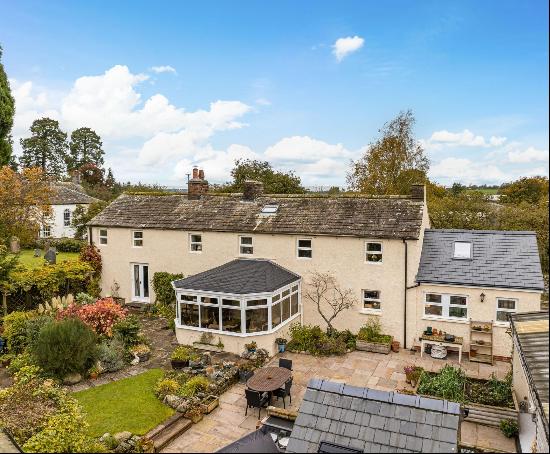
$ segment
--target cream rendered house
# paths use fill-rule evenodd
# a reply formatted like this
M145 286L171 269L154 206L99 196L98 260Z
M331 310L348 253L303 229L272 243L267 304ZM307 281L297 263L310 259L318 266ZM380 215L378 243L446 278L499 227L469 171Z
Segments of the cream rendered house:
M116 288L120 296L131 302L154 303L155 297L151 283L154 272L183 273L184 279L173 283L177 298L177 334L179 342L187 344L197 340L203 332L209 332L222 341L226 350L241 353L245 344L252 341L271 352L275 351L274 338L288 335L289 324L296 322L325 326L315 306L304 302L302 295L312 271L331 272L342 287L352 289L358 304L335 319L335 328L356 331L371 317L378 317L385 332L392 335L405 348L415 347L424 322L417 317L419 286L416 282L425 230L430 227L423 186L414 186L410 196L368 197L361 196L271 195L263 194L261 184L247 181L244 194L210 194L203 173L195 169L186 195L122 195L89 223L89 239L100 249L103 260L102 289L108 295Z

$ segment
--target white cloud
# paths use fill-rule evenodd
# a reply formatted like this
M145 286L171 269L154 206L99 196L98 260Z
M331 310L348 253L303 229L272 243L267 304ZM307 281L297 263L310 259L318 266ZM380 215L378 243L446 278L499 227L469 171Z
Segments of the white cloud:
M169 65L162 65L160 66L154 66L150 68L152 72L159 74L160 73L170 73L177 74L176 69Z
M469 159L451 157L445 159L434 165L432 165L429 173L430 177L434 178L442 183L447 184L458 181L465 184L502 182L512 180L514 175L504 172L496 165L485 162L475 162Z
M255 100L255 103L262 106L270 106L272 103L268 99L264 98L259 98Z
M549 151L537 149L533 147L529 147L524 150L516 150L508 152L508 158L509 162L514 163L527 163L545 161L549 161Z
M447 147L478 147L485 148L501 146L506 142L507 138L498 136L492 136L487 139L483 136L475 134L467 129L465 129L461 132L454 133L446 130L435 131L428 140L421 141L424 147L429 150L435 150Z
M345 57L358 50L363 47L364 43L364 39L358 36L350 37L341 38L337 39L332 47L333 51L332 51L338 62L342 61Z
M294 162L315 162L323 158L341 158L348 159L352 157L353 153L348 150L341 144L331 144L305 136L294 136L283 138L273 145L267 148L264 155L269 159L275 162L279 161Z

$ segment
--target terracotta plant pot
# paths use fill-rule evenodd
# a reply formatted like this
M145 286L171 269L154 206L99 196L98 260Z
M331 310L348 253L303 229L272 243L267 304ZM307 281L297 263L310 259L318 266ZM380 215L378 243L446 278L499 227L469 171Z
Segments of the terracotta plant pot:
M182 369L189 366L189 360L171 360L171 364L173 369Z
M392 341L391 348L392 351L397 353L398 351L399 353L400 346L400 342L398 341Z

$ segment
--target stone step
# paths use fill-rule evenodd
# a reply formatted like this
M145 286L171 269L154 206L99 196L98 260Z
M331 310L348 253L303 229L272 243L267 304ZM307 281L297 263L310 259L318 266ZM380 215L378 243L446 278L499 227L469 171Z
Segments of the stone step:
M170 425L166 426L152 437L148 437L154 442L155 451L158 452L161 450L172 441L187 430L193 424L192 421L186 418L182 415L178 413L179 418L175 419Z

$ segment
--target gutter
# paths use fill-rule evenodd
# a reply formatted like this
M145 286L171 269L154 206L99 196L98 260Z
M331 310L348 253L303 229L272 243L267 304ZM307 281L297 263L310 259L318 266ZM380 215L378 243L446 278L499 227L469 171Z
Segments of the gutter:
M404 261L405 259L404 268L404 325L403 334L404 338L403 341L403 348L406 349L407 347L407 293L408 289L407 285L408 277L408 244L406 239L402 239L405 248Z

